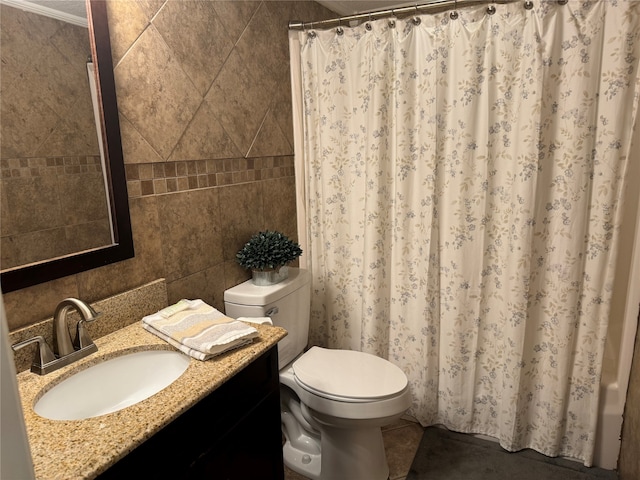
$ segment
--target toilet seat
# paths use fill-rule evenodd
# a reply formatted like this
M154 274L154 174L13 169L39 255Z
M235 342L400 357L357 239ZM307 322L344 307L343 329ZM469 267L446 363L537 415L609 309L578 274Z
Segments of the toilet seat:
M314 346L294 362L292 366L295 380L301 387L313 394L328 399L342 402L355 403L376 402L395 397L407 389L408 381L406 376L402 370L387 360L362 352L346 350L332 350Z

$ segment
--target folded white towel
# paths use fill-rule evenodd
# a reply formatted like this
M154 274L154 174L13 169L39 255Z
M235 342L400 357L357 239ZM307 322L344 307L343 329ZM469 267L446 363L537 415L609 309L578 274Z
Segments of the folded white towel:
M272 319L269 317L238 317L237 320L240 321L247 323L251 323L263 325L273 325Z
M249 343L258 335L258 331L253 327L224 315L213 307L200 300L189 300L185 299L152 315L142 318L143 328L154 334L191 356L200 360L207 360L214 356Z

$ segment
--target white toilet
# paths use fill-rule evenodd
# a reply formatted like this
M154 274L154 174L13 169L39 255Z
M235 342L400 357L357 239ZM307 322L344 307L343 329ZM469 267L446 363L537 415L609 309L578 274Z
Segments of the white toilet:
M271 317L274 324L287 330L288 334L278 345L281 392L282 425L285 442L283 450L285 464L291 469L311 479L332 480L386 480L390 474L384 449L381 428L399 418L411 404L407 378L401 369L384 359L362 352L314 347L305 352L308 339L310 307L310 273L304 269L289 268L289 278L273 286L256 286L250 280L225 291L224 296L226 315L233 317Z

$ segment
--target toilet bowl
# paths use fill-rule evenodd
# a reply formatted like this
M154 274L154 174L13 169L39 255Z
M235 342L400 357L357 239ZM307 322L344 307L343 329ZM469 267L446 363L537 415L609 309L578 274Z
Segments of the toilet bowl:
M281 391L281 419L285 443L283 447L284 463L291 469L313 480L386 480L389 474L381 428L400 418L409 407L411 402L407 378L402 370L387 360L363 352L322 348L315 346L306 351L310 306L310 274L306 270L290 268L288 279L278 284L266 287L253 285L250 280L228 290L224 294L226 314L232 317L255 317L270 316L274 324L286 329L289 333L278 345Z
M299 400L303 417L312 430L307 427L301 430L294 428L293 432L289 432L287 423L282 424L286 440L284 450L285 463L288 467L313 479L387 479L389 474L381 431L381 427L390 424L401 416L411 404L407 378L399 368L384 359L358 351L332 350L317 347L313 347L280 372L280 384L292 391ZM315 457L317 450L322 455Z

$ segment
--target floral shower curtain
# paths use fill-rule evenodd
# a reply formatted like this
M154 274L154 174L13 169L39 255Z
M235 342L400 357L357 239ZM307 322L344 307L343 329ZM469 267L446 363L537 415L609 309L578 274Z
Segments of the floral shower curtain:
M454 430L492 435L508 450L532 448L545 454L575 457L590 466L594 447L599 385L626 166L639 102L640 2L608 0L604 1L534 2L530 10L521 2L497 6L491 15L486 5L459 9L456 20L448 12L366 22L359 27L291 32L293 80L299 76L301 139L298 150L299 211L307 217L299 225L307 266L313 274L311 344L365 351L387 358L404 369L410 381L414 401L410 411L423 425L442 424Z

